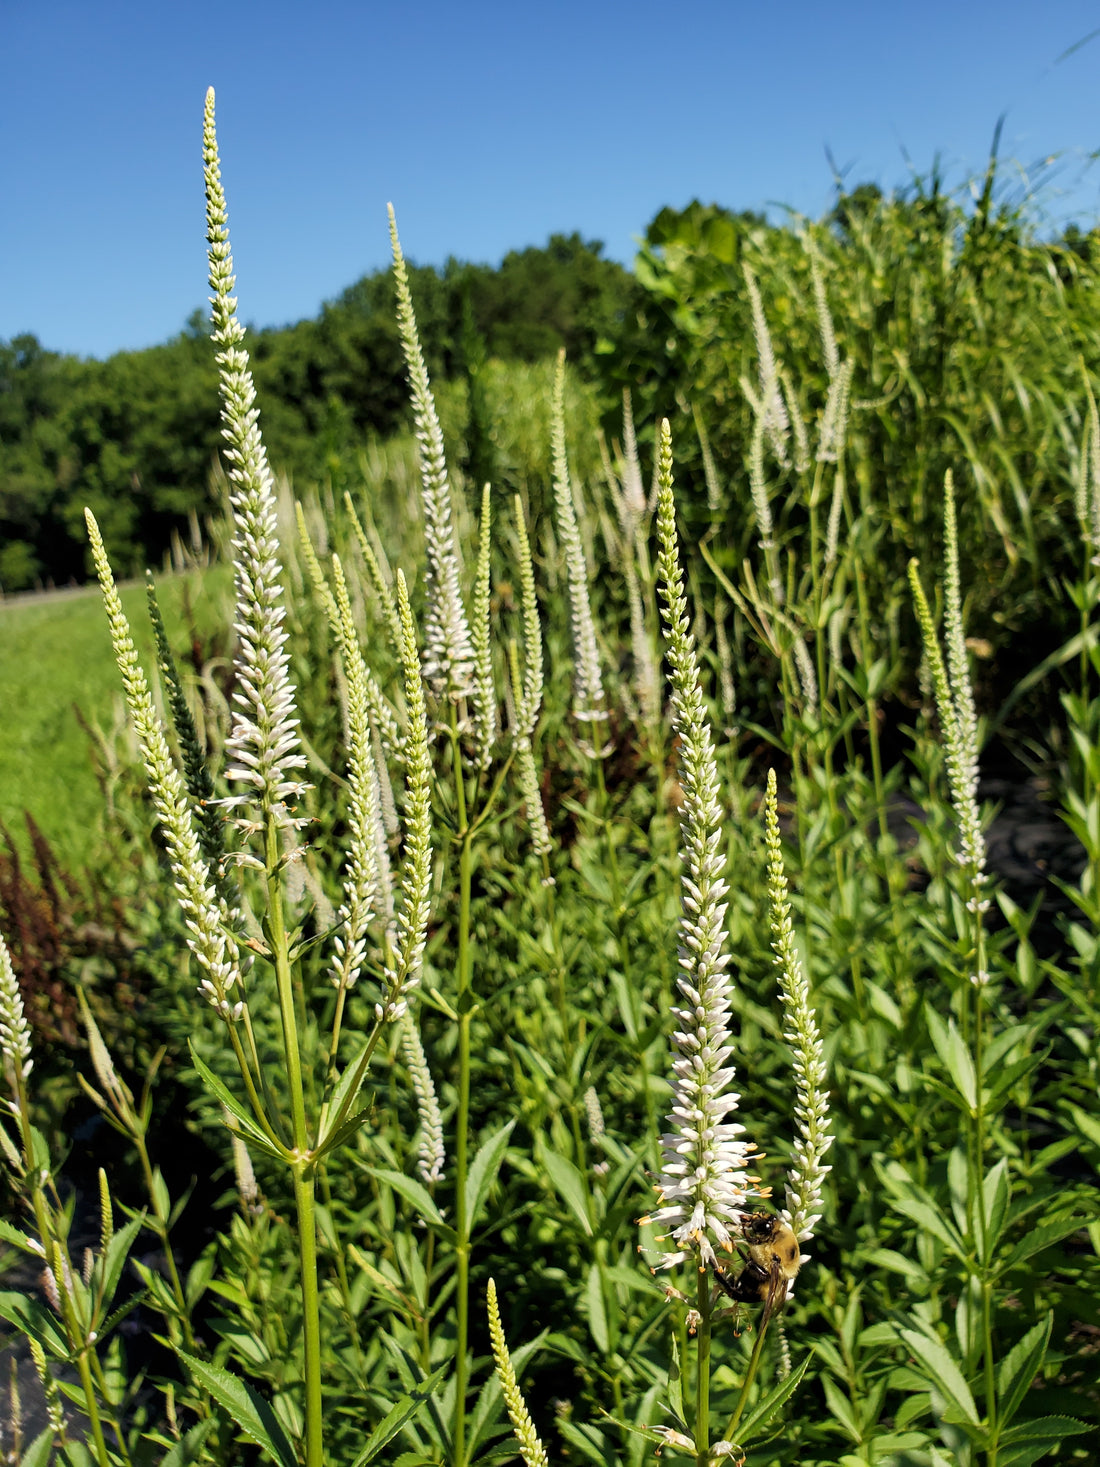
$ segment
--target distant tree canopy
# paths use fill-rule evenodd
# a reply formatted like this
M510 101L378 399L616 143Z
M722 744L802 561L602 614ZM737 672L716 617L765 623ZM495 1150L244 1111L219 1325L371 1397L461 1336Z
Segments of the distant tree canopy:
M220 444L215 362L203 315L197 311L181 334L165 345L96 361L51 352L28 334L0 344L0 589L13 592L49 578L59 583L86 576L84 505L96 512L119 571L128 575L159 559L188 511L210 512L210 468ZM546 247L510 252L498 268L449 260L442 269L410 266L410 279L429 370L438 381L471 376L487 358L531 363L564 347L574 366L591 377L598 343L618 335L637 286L626 269L602 257L602 245L574 235L553 235ZM374 435L387 436L408 426L408 401L395 317L392 271L366 275L309 321L251 332L248 340L272 464L305 478L318 478L337 459Z
M1072 228L1056 243L1038 241L1025 209L995 202L993 165L972 202L962 203L934 176L894 195L868 183L839 194L825 219L769 224L763 216L700 203L661 211L650 225L632 275L576 233L507 255L498 268L449 260L442 268L410 267L410 281L429 369L451 414L460 416L461 468L474 484L496 477L496 439L487 392L502 379L490 362L535 364L564 346L574 369L597 386L612 435L622 387L630 387L643 443L660 415L686 422L676 430L678 475L688 488L703 478L695 421L703 423L726 486L743 483L753 413L743 384L757 380L757 355L743 267L756 277L792 407L814 431L829 385L816 304L815 269L853 371L851 432L875 474L859 491L888 507L897 544L939 509L944 468L968 461L983 509L963 507L964 532L977 537L992 523L1005 540L1006 577L1017 562L1008 526L1013 504L1028 504L1037 547L1060 519L1065 486L1046 496L1062 441L1079 438L1084 367L1095 382L1100 372L1100 233ZM95 509L119 570L130 574L159 559L187 511L210 511L210 469L220 445L214 354L199 312L178 337L163 346L89 362L45 350L32 335L0 344L0 585L5 590L85 575L84 504ZM305 481L336 475L373 434L384 438L409 426L408 401L395 317L392 273L366 275L309 321L250 333L249 342L271 463ZM731 493L724 541L742 553L752 532L747 494ZM780 504L784 469L773 480Z

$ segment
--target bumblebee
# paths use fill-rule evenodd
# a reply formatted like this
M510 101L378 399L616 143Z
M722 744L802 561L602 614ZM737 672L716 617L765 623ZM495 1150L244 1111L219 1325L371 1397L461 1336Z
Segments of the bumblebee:
M798 1239L792 1229L780 1219L764 1212L741 1214L741 1234L748 1251L748 1258L741 1272L735 1278L716 1267L715 1278L720 1288L735 1302L763 1303L762 1329L786 1301L789 1283L797 1276L801 1261Z

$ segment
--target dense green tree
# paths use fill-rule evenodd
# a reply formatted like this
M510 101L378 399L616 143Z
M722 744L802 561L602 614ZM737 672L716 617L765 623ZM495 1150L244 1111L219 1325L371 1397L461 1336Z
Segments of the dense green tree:
M93 507L120 571L131 575L159 559L184 516L211 511L210 469L220 445L213 353L203 315L197 311L181 334L161 347L116 354L105 361L82 360L46 350L32 335L0 344L0 587L11 592L44 580L83 579L86 570L83 507ZM634 284L625 269L600 257L601 246L574 236L553 236L547 247L510 253L498 269L451 260L441 269L410 266L410 279L429 368L435 380L463 382L470 422L464 467L476 479L493 470L485 402L477 377L489 359L533 362L565 346L575 366L592 376L595 348L623 318ZM391 271L367 275L323 307L317 319L252 332L249 343L272 463L303 480L336 475L371 435L386 437L409 426L407 391L395 317Z

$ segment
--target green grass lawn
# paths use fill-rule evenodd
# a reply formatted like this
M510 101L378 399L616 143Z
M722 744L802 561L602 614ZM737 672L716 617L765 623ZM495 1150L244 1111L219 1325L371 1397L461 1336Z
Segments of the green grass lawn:
M103 809L88 736L77 721L74 704L88 721L109 731L123 702L120 676L114 659L99 590L92 586L76 591L0 603L0 816L23 853L29 848L22 812L28 809L66 865L80 864L92 850L102 831ZM210 631L224 615L232 577L227 566L158 579L158 593L170 638L179 646L185 596L189 596L198 633ZM147 673L154 667L153 642L147 616L144 585L136 582L121 588L122 599Z

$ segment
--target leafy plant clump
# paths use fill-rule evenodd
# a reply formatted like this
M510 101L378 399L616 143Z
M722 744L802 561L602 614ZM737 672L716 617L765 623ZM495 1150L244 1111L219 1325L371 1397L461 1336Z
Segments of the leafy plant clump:
M234 581L230 664L189 677L150 595L157 678L144 666L95 513L87 527L160 855L146 869L145 932L177 953L151 1005L193 1076L193 1108L229 1186L218 1211L169 1184L155 1129L160 1057L112 1053L115 1038L78 989L90 1101L131 1151L137 1195L123 1195L104 1165L91 1191L72 1192L35 1111L36 1051L8 941L0 941L0 1042L7 1095L1 1136L16 1207L0 1235L21 1265L0 1314L29 1343L46 1422L29 1442L14 1386L5 1449L27 1464L423 1464L587 1462L637 1467L654 1451L706 1464L1012 1464L1089 1461L1099 1413L1096 1220L1100 666L1100 421L1086 374L1060 386L1060 434L1032 445L1070 490L1047 516L1068 549L1047 571L1074 616L1065 640L1028 674L1051 711L1045 770L1084 855L1053 950L993 873L980 788L985 734L967 634L990 636L991 599L963 596L983 517L1025 543L1027 498L995 503L972 455L950 451L942 426L965 385L948 350L938 409L914 419L898 386L897 488L881 482L888 414L865 400L867 326L822 233L775 247L807 289L824 366L817 379L791 376L799 338L752 239L710 308L744 313L753 339L736 406L722 397L723 348L699 349L690 420L651 412L650 383L633 381L614 433L597 441L562 360L547 375L546 441L505 491L456 472L392 211L396 332L409 390L416 452L378 451L353 484L293 498L271 471L236 288L210 92L203 137L213 317ZM896 272L925 269L871 205L845 223ZM956 228L941 265L975 310L976 269ZM731 411L742 422L746 464L723 486L719 423ZM938 327L914 308L902 356L923 361ZM500 453L543 430L530 423L481 422ZM737 557L717 531L731 504L746 506ZM882 715L896 695L910 698L904 744ZM704 467L698 493L675 482L679 452ZM1030 245L992 226L1006 268Z

